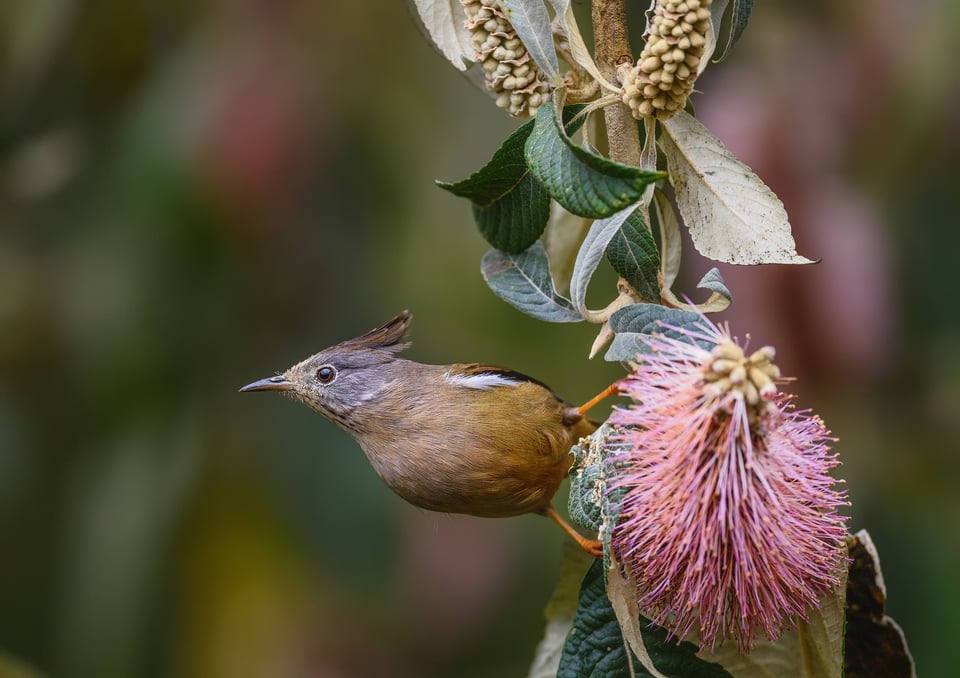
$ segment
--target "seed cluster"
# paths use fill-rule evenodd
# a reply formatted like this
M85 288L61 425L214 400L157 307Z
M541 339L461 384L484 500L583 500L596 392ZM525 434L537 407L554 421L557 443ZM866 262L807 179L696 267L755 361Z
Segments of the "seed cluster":
M542 74L524 46L496 0L461 0L467 15L466 27L471 33L472 42L476 52L476 61L482 64L487 88L496 94L496 105L507 110L514 117L534 116L538 108L550 98L550 85L542 79Z
M647 41L636 66L623 77L622 100L629 105L636 119L654 116L665 121L684 107L698 74L698 67L704 55L707 36L711 26L710 0L657 0L650 16Z
M753 421L766 409L772 406L771 401L777 395L778 389L774 381L780 377L780 370L772 361L775 356L775 349L771 346L766 346L754 351L748 358L741 347L732 341L723 341L715 346L709 353L702 364L703 377L709 391L718 396L722 396L732 391L741 392L748 409L748 415Z

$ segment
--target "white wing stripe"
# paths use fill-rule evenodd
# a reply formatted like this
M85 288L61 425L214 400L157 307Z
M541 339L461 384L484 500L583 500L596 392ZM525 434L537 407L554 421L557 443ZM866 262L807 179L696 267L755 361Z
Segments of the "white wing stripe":
M444 374L444 379L451 384L468 388L483 390L487 390L499 386L518 386L520 382L502 376L494 373L485 373L472 375L454 374L448 372Z

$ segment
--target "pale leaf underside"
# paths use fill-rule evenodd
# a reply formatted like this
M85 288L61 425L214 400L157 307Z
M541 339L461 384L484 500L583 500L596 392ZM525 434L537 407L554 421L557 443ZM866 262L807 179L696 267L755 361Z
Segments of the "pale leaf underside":
M737 159L703 125L683 110L663 124L666 132L659 141L667 159L671 181L675 187L678 206L697 250L706 257L728 263L749 265L766 263L805 264L813 262L797 253L788 218L782 203L751 169Z
M468 63L475 59L469 32L464 25L466 17L462 4L457 0L413 0L419 16L426 31L437 48L449 62L462 71L466 70Z

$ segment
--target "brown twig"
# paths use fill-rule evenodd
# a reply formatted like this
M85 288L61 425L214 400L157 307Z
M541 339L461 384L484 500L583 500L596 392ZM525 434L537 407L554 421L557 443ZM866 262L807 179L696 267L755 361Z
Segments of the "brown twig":
M617 69L620 65L633 62L628 36L625 11L625 0L594 0L592 7L592 18L594 30L594 59L603 76L613 82L617 82ZM615 104L604 109L604 117L607 130L610 158L620 163L639 166L641 157L641 149L636 121L626 105Z

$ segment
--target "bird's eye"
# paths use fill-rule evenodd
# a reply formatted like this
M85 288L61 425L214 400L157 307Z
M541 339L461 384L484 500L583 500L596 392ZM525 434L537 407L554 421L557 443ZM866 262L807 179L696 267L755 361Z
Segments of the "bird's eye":
M327 384L333 381L337 374L336 369L329 365L319 367L316 373L316 377L319 382L323 384Z

